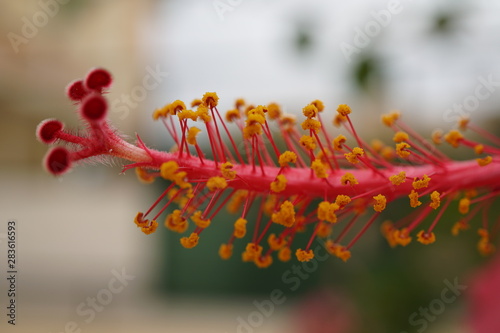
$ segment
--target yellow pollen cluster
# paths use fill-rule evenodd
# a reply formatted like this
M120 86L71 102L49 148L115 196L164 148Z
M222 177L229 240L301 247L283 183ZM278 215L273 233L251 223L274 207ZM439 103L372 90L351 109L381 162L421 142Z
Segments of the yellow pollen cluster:
M281 192L285 190L287 184L287 180L285 176L281 174L276 177L276 178L272 183L271 181L270 187L271 191L276 192Z
M308 118L303 121L301 125L303 130L312 130L316 132L321 128L321 122L315 119L312 119Z
M466 130L467 127L470 121L470 119L466 117L461 117L458 121L458 125L461 130Z
M432 179L425 174L424 174L421 180L419 177L415 177L413 182L412 185L415 190L416 190L428 187L429 181Z
M443 137L442 131L438 130L436 130L431 134L431 138L434 144L438 145L442 143Z
M320 100L315 100L310 103L310 104L315 106L319 112L322 112L324 109L324 103Z
M425 245L431 244L435 242L436 238L434 232L428 233L423 230L421 230L417 235L417 241Z
M234 120L239 119L241 118L241 114L239 110L237 109L232 109L234 110L229 110L227 111L225 116L226 120L230 123L236 121Z
M338 114L344 117L346 117L351 113L351 109L348 105L344 104L340 104L337 109Z
M208 227L210 225L211 221L210 219L203 219L202 216L202 212L198 210L190 216L191 219L195 224L198 227L203 229Z
M482 154L484 151L484 145L482 144L478 144L474 146L474 152L478 155Z
M489 233L486 229L482 229L477 230L480 237L480 239L478 243L478 250L483 256L487 256L490 255L495 252L495 246L491 243Z
M466 223L466 221L461 219L453 225L451 232L453 236L457 236L458 235L460 231L464 231L469 229L470 228L469 224Z
M332 142L334 150L335 150L339 151L343 149L342 145L346 142L346 137L343 135L338 135Z
M349 162L353 164L356 164L360 162L360 161L358 158L362 156L364 154L364 150L363 149L359 147L356 147L352 149L352 152L344 154L344 155Z
M221 244L221 245L218 252L220 257L225 260L229 259L232 255L233 251L233 245L231 244Z
M413 208L415 208L421 205L422 203L422 202L418 200L419 196L417 192L414 190L412 190L410 194L408 196L410 199L410 206Z
M239 218L234 224L234 230L233 235L237 238L242 238L245 236L246 232L246 228L247 220L243 218Z
M409 235L409 232L407 228L402 228L404 229L394 229L393 232L393 238L397 245L405 246L409 244L410 243L412 239Z
M254 259L254 261L255 265L259 268L265 268L269 267L272 263L273 261L271 255L267 254L269 255L259 256Z
M182 233L186 231L188 227L188 223L186 219L181 215L181 211L179 210L174 210L172 213L167 216L165 222L165 226L170 230L180 233Z
M207 106L211 108L213 108L217 106L219 98L217 94L214 92L206 92L202 98L202 102Z
M267 114L268 118L272 120L279 119L282 113L281 109L279 105L275 103L271 103L266 107L268 108L268 112Z
M276 251L280 249L285 246L287 242L286 241L284 238L278 237L273 233L271 233L268 238L268 243L270 248L274 251Z
M210 116L208 108L204 104L200 104L202 105L199 105L197 110L196 113L199 118L204 122L207 123L211 121L212 119L212 117Z
M143 183L145 184L149 184L155 181L155 177L148 173L144 168L140 167L136 167L135 170L137 178Z
M314 254L312 249L305 251L307 250L297 249L296 252L296 256L299 261L304 262L310 261L310 260L314 258Z
M191 184L185 180L187 173L184 171L178 171L179 165L174 161L169 161L163 163L160 168L160 174L162 178L175 182L175 184L184 189L189 189L193 186Z
M303 115L308 118L311 118L316 117L318 112L319 112L318 108L314 105L312 104L310 104L303 108Z
M206 184L207 187L210 191L221 190L227 187L227 181L223 177L215 176L210 178L209 178Z
M283 262L286 262L290 260L291 259L291 255L292 253L290 248L288 247L284 247L280 249L278 253L278 259Z
M279 211L272 214L272 221L278 224L284 225L286 227L291 227L294 225L295 221L295 213L293 204L289 201L287 200L281 204Z
M340 209L339 205L335 203L331 203L327 201L323 201L318 205L317 214L318 219L322 221L327 221L331 223L336 223L337 221L337 217L335 213L336 211Z
M308 150L314 150L316 147L315 139L313 137L306 135L304 135L300 138L299 143Z
M395 133L393 139L394 142L399 143L410 140L409 139L409 135L405 132L401 131L399 131Z
M338 206L342 208L343 207L351 202L351 198L349 196L345 195L337 195L335 202Z
M158 224L156 220L152 220L144 219L143 217L143 213L139 211L134 220L134 221L137 226L137 227L141 228L141 231L147 235L148 235L156 231Z
M384 124L389 127L391 127L394 123L396 121L400 118L400 112L396 111L391 113L382 115L381 119L383 123Z
M382 212L386 207L387 200L385 196L381 194L378 195L373 197L373 200L374 198L376 202L373 207L375 211L380 212Z
M396 145L396 154L402 158L407 158L410 154L410 153L407 149L411 148L411 147L408 143L404 142L402 142Z
M262 246L258 245L254 243L248 243L245 250L242 255L242 260L246 262L253 261L261 255L263 249Z
M287 166L290 163L296 163L297 159L297 155L293 152L289 151L286 151L279 155L279 161L278 161L280 166L283 167Z
M345 262L351 257L351 253L350 252L346 247L339 244L334 243L332 240L328 240L325 244L325 246L327 250L330 254L339 258Z
M430 196L431 198L431 203L429 204L433 209L437 209L440 205L440 193L437 191L433 191Z
M478 165L482 167L487 165L491 163L493 159L492 158L491 156L486 156L486 157L481 159L481 158L476 159L476 160L478 164Z
M236 178L236 173L233 169L233 164L230 162L226 162L222 164L220 168L222 173L223 177L227 179L232 180Z
M458 147L460 142L463 138L463 135L457 130L450 130L444 137L445 141L449 143L452 147L456 148Z
M180 244L181 242L182 246L189 249L194 247L198 244L199 238L199 234L192 232L189 237L182 237L180 240Z
M326 172L326 168L322 161L320 159L316 159L312 162L311 167L311 168L314 172L317 178L327 178L328 176L328 174Z
M344 185L350 184L351 185L359 184L357 180L352 173L347 172L341 177L340 182L343 186Z
M347 121L347 119L346 117L341 115L342 114L336 114L332 122L335 127L339 127L341 126L343 122Z
M459 205L458 209L461 214L467 214L469 211L470 203L470 199L468 198L463 198L459 201Z
M196 145L197 144L196 137L199 132L201 132L202 131L198 128L193 126L189 128L187 136L187 140L188 144L192 145Z
M397 186L405 182L406 180L406 174L403 170L396 175L390 176L389 179L392 183L392 184Z
M321 238L324 238L329 237L332 231L332 225L328 223L323 222L319 222L319 224L317 228L317 236Z

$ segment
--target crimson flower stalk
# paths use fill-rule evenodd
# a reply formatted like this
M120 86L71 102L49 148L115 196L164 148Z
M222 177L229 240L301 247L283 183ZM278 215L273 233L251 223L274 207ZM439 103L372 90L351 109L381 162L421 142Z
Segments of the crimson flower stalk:
M474 226L479 234L478 249L484 256L494 251L493 241L500 229L500 219L489 221L489 210L500 194L500 139L464 119L446 135L434 133L430 143L401 121L399 112L383 115L382 122L394 131L394 147L378 141L367 144L357 133L350 118L351 108L346 105L339 105L332 124L345 127L351 138L330 133L323 119L327 117L323 102L315 100L303 108L304 119L298 128L296 117L283 113L278 105L256 106L248 105L241 99L223 117L217 108L218 98L215 93L206 93L202 99L194 99L189 108L179 99L153 112L153 118L163 123L176 146L170 153L148 148L138 136L136 144L129 144L107 121L108 103L103 95L112 83L112 76L104 69L94 69L82 80L75 81L67 87L67 96L76 103L78 113L86 126L85 131L77 135L65 130L63 123L54 119L42 120L37 129L37 139L46 144L64 142L70 145L51 147L44 160L45 169L57 176L66 173L73 165L101 155L117 157L130 161L122 171L134 168L140 181L149 183L160 177L170 181L170 185L147 210L136 215L135 224L146 234L154 233L163 212L174 203L179 207L166 216L164 224L170 230L186 235L179 240L186 249L196 246L203 231L217 228L217 215L224 207L236 216L226 242L218 250L223 259L231 258L235 239L246 238L247 245L241 259L253 262L260 268L272 264L274 251L280 261L289 261L294 251L297 260L306 261L315 258L311 243L318 237L324 239L326 250L345 261L350 258L352 247L392 201L402 197L414 212L396 223L386 221L381 224L381 231L391 246L405 246L415 237L421 244L431 244L437 239L433 231L446 209L454 205L464 217L450 226L453 235ZM473 149L479 158L463 161L454 161L435 148L443 142ZM491 144L474 142L464 137L464 130L475 131ZM309 242L302 244L293 244L297 232L310 232ZM210 148L205 152L198 143L199 132L205 132ZM246 220L251 206L259 209L258 217L253 221ZM282 225L279 233L267 233L273 224ZM232 124L241 132L237 136L230 133L228 124ZM364 214L370 215L367 221L359 217Z

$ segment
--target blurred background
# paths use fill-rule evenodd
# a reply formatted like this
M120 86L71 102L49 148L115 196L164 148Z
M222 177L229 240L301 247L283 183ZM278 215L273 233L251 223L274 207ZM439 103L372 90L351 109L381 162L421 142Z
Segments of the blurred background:
M161 184L142 186L132 172L120 175L120 160L110 167L79 167L59 179L46 174L40 164L48 148L35 140L35 126L45 118L59 118L69 127L78 127L78 119L63 90L68 82L84 76L91 67L106 67L114 76L114 84L108 96L113 108L110 117L115 126L132 138L137 131L151 147L167 149L172 145L165 130L151 119L152 110L178 98L188 102L208 91L218 92L221 110L228 110L239 96L254 104L279 103L287 113L297 113L312 100L321 99L331 113L339 103L350 104L357 130L366 139L379 138L387 140L393 135L378 124L380 115L394 109L402 110L407 123L427 137L434 129L453 127L459 113L456 105L464 104L463 111L484 128L499 132L500 82L500 4L494 0L390 1L363 0L350 2L271 0L183 0L43 0L1 1L0 8L0 153L0 241L1 257L0 306L6 308L6 222L14 218L18 227L18 303L16 328L8 324L2 309L0 328L2 332L239 332L351 333L355 332L472 332L468 319L479 311L471 309L470 297L460 295L442 310L437 303L447 282L457 281L473 290L475 275L482 274L484 285L499 285L500 275L481 273L494 271L494 261L479 258L475 249L476 236L471 232L456 238L448 234L459 213L448 212L438 227L439 242L427 247L414 244L392 251L375 227L358 243L347 265L332 258L304 268L306 275L296 273L297 262L277 263L265 271L239 261L237 254L227 263L217 256L218 245L227 239L228 231L209 236L194 250L180 249L177 236L162 229L148 237L139 232L132 221L137 211L144 211L162 189ZM408 211L396 207L385 215L396 220ZM472 98L480 85L490 93L487 98ZM419 308L434 306L433 315L425 318Z

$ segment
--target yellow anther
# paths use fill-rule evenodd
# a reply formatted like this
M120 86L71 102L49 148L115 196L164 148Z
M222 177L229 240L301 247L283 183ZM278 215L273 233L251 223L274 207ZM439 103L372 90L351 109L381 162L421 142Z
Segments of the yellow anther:
M393 126L394 122L398 120L400 116L400 112L398 111L396 111L391 113L382 115L381 119L383 123L384 124L389 127Z
M272 263L273 261L272 256L268 254L269 255L259 256L254 259L254 261L255 265L259 268L265 268L269 267Z
M277 103L270 103L267 107L268 111L267 115L269 119L273 120L278 119L280 118L282 113L281 108Z
M341 177L340 182L343 186L344 185L350 184L351 185L359 184L357 180L352 173L347 172Z
M272 221L275 223L283 225L286 227L291 227L294 225L295 221L295 213L293 204L289 201L287 200L281 204L279 211L272 214Z
M480 254L484 256L488 256L494 253L496 249L495 250L495 245L488 240L488 241L481 239L478 243L478 250Z
M189 249L194 247L198 244L199 238L199 234L192 232L189 237L182 237L180 240L180 244L181 242L182 246Z
M233 164L230 162L226 162L222 164L220 168L222 173L223 177L227 179L232 180L236 178L236 173L233 169Z
M210 122L212 118L211 117L208 109L205 105L201 104L198 108L196 112L197 117L199 117L202 121L206 123Z
M385 146L380 153L383 158L387 160L393 160L396 156L395 149L389 146Z
M276 195L270 194L269 196L268 194L266 201L264 202L263 209L264 214L265 214L268 216L273 216L271 215L275 212L275 208L277 204L278 198Z
M141 167L136 167L135 169L136 175L141 182L145 184L149 184L153 182L154 182L155 178L143 168Z
M283 114L281 118L280 119L281 124L286 127L289 128L293 128L294 125L295 127L296 122L296 118L294 115L288 114Z
M194 111L185 109L178 112L177 115L179 119L179 120L192 119L190 120L196 121L198 117L198 114L195 112Z
M315 159L311 164L311 168L314 172L317 178L327 178L328 176L328 174L326 172L326 168L322 161L319 159Z
M203 103L208 107L211 108L213 108L217 106L219 98L217 94L214 92L206 92L202 98Z
M196 99L192 100L192 101L190 105L192 108L196 107L202 104L203 103L201 99Z
M351 253L350 252L346 247L339 244L334 243L332 240L328 240L325 244L325 246L327 250L330 254L339 258L345 262L351 257Z
M278 237L273 233L271 233L268 238L268 243L270 248L274 251L276 251L280 249L286 245L287 241L282 237Z
M135 223L137 227L141 227L145 226L149 224L149 220L147 219L143 219L144 215L142 212L138 212L134 219L134 223Z
M433 209L437 209L440 205L440 193L437 191L433 191L430 196L431 198L431 203L429 204Z
M337 221L337 217L335 213L336 211L340 209L339 205L335 203L331 203L327 201L322 201L324 202L319 203L317 210L317 216L319 220L323 221L327 221L331 223L336 223Z
M484 151L484 145L482 144L478 144L474 146L474 150L477 155L481 155Z
M233 213L233 214L238 212L242 205L245 201L248 195L248 191L244 190L238 190L234 194L226 207L228 211L228 212Z
M385 146L383 142L381 140L377 139L373 139L370 144L370 145L372 148L376 153L380 153L384 147Z
M153 118L154 120L158 120L161 117L166 117L170 114L169 109L170 111L170 104L168 104L160 108L156 109L153 113Z
M373 207L375 211L380 212L382 212L386 207L387 200L385 196L381 194L378 195L373 197L373 200L374 198L376 202Z
M297 249L296 252L296 256L299 261L304 262L310 261L310 260L314 258L314 254L312 249L305 251L307 250Z
M319 111L315 104L309 104L303 108L303 115L308 118L311 118L316 117Z
M334 150L335 150L339 151L343 149L342 145L346 142L347 139L346 138L344 135L338 135L332 142Z
M244 106L245 106L246 103L244 99L243 98L239 98L235 100L235 107L239 109Z
M463 138L463 135L457 130L450 130L444 137L445 141L449 143L452 147L456 148L458 147L460 142Z
M278 161L280 166L283 167L287 166L290 163L296 163L297 159L297 155L293 152L289 151L286 151L281 154L280 153L279 159Z
M392 183L392 184L397 186L405 182L406 180L406 174L403 170L396 175L390 176L389 179Z
M314 150L316 147L315 139L312 137L307 135L303 135L300 139L299 142L302 146L309 150Z
M158 226L158 224L156 220L151 220L151 223L148 225L141 227L141 231L145 234L148 235L155 232Z
M443 138L443 134L441 130L436 130L432 133L431 137L434 144L438 145L442 143Z
M193 126L189 128L187 136L187 140L188 144L192 145L196 145L197 144L196 137L199 132L201 132L202 131L198 128Z
M246 125L243 129L243 134L245 139L249 139L256 135L261 135L262 133L262 126L258 123L253 123L255 124Z
M345 195L337 195L335 202L340 208L342 208L346 205L351 202L351 198L349 196Z
M461 117L458 121L458 125L461 130L466 130L467 127L470 121L469 118L465 117Z
M436 238L434 232L428 233L422 229L417 235L417 241L425 245L431 244L435 242Z
M493 159L492 158L491 156L486 156L486 157L481 159L481 158L476 159L477 162L480 167L485 166L491 163Z
M202 219L202 212L199 210L198 210L192 214L190 218L194 222L196 226L203 229L208 227L210 225L211 221L210 219Z
M417 192L414 190L412 190L410 194L408 196L410 200L410 206L413 208L415 208L421 205L422 203L422 202L418 200L419 196Z
M179 112L180 112L187 109L183 101L177 100L170 104L169 109L170 114L175 115Z
M340 104L337 109L338 114L344 117L348 116L351 112L351 108L348 105L344 104Z
M321 122L315 119L310 119L308 118L303 121L301 125L303 130L312 130L316 132L321 128Z
M454 224L451 230L452 235L456 236L458 235L460 231L464 231L469 229L470 227L470 225L465 222L467 221L460 219L462 220L460 220Z
M459 201L459 205L458 209L461 214L466 214L469 212L470 204L470 199L468 198L463 198Z
M324 110L324 103L320 100L315 100L310 103L310 104L314 105L320 113L321 112Z
M388 243L391 247L396 247L397 243L394 237L394 231L395 230L393 223L389 220L387 220L382 223L381 227L381 231Z
M409 232L406 227L402 229L395 229L393 232L394 241L399 245L404 246L408 245L411 241L413 239L409 236Z
M260 256L262 252L262 246L258 245L255 243L248 243L245 250L242 255L242 258L244 262L254 261L254 259Z
M412 147L408 144L409 143L403 142L396 144L396 154L402 158L406 158L410 155L410 151L406 150Z
M265 117L265 115L258 112L250 112L246 120L246 122L247 126L255 124L263 124L266 122ZM251 111L257 110L259 109L254 109Z
M317 236L321 238L324 238L329 237L332 231L332 225L328 223L323 222L319 222L319 224L317 230Z
M188 189L192 187L192 185L188 182L186 180L187 173L184 171L178 171L180 172L176 172L171 180L175 182L175 184L182 188L183 189Z
M238 109L235 109L227 111L225 117L227 121L228 122L230 123L236 120L241 118L241 114L239 110Z
M409 136L406 132L400 131L399 131L394 134L393 139L394 142L399 143L404 142L409 140Z
M358 158L364 155L364 151L362 148L358 147L354 147L352 150L352 152L344 154L345 157L350 163L355 164L359 163L360 161Z
M246 228L247 220L243 218L238 218L234 224L234 230L233 235L237 238L242 238L245 236L246 232Z
M169 161L163 163L160 168L160 173L161 177L167 180L173 180L177 171L179 167L178 163L174 161Z
M287 184L287 180L285 176L281 174L276 177L276 178L272 183L271 181L270 187L271 191L276 192L281 192L284 190L285 190Z
M165 222L165 226L169 229L176 232L181 233L185 232L188 227L188 223L186 219L181 215L181 211L179 210L174 210L172 213L167 216Z
M220 257L225 260L229 259L232 255L233 251L233 245L231 244L221 244L221 245L218 252Z
M280 249L278 253L278 259L283 262L286 262L290 260L291 258L291 249L288 247L284 247Z
M212 191L225 189L227 186L227 182L225 178L217 176L213 176L215 177L210 177L207 181L206 185L209 190Z
M425 174L424 174L421 180L419 177L415 177L413 182L412 185L415 190L416 190L428 187L429 181L432 179Z
M347 118L339 114L336 114L332 122L335 127L339 127L341 126L343 122L347 121Z

